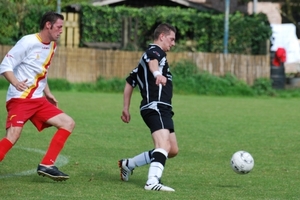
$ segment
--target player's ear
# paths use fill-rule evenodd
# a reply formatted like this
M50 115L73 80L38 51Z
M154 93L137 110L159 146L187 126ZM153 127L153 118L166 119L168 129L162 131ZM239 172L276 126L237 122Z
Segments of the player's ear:
M163 33L162 32L159 36L160 41L163 41L163 37L166 35Z
M50 21L47 21L45 24L45 28L48 29L52 29L52 25Z

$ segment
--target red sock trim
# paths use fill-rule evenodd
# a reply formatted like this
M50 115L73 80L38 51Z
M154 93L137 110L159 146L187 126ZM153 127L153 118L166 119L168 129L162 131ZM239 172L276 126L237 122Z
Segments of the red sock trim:
M52 165L55 163L56 159L60 152L63 148L66 141L71 133L71 132L68 131L64 129L58 129L51 141L48 149L41 163L41 164L46 165Z
M3 160L8 151L12 148L13 144L13 143L6 138L3 138L0 142L0 163Z

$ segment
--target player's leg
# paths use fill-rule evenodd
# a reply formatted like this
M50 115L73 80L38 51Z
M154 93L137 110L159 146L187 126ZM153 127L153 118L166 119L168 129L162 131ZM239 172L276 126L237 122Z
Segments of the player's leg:
M57 158L57 157L63 148L66 141L73 130L75 125L75 123L72 118L65 114L66 113L62 113L55 116L53 117L48 120L47 123L56 127L57 127L57 130L53 137L51 141L44 157L38 167L37 171L39 175L47 176L48 177L56 181L61 181L66 180L70 177L68 175L58 170L58 169L54 164Z
M57 130L53 137L51 141L44 157L38 167L37 171L39 175L46 176L54 180L59 181L65 180L69 178L68 175L58 170L54 165L57 157L63 148L69 136L73 130L75 126L75 122L71 117L64 113L56 107L51 104L48 101L43 104L43 108L31 118L32 123L36 126L39 131L43 130L45 127L54 126L58 129Z
M57 130L53 137L51 141L48 149L41 163L41 164L46 165L53 165L58 155L63 148L66 141L73 130L75 125L75 123L72 118L65 114L66 113L62 113L55 116L53 117L47 121L47 123L57 128Z
M16 143L20 136L22 131L22 127L14 127L10 126L6 131L6 136L1 140L0 141L0 162L2 161L8 152L13 146Z
M144 188L147 190L166 191L176 191L169 187L162 185L160 181L163 173L165 164L169 155L172 157L176 156L178 152L177 140L174 131L174 124L172 118L174 114L171 107L166 106L162 105L158 105L157 110L148 110L142 111L142 115L145 122L151 131L155 149L152 154L152 157L148 173L148 179Z
M131 158L126 159L122 159L118 161L118 163L120 170L120 174L121 180L126 181L130 180L129 179L129 176L132 175L133 171L136 167L139 167L150 163L152 156L153 148L152 150L146 151L139 154Z
M8 114L7 113L6 126L6 135L0 142L0 163L4 158L5 156L8 152L18 140L21 134L23 126L27 121L34 111L36 104L35 103L33 107L28 104L29 100L17 99L11 99L6 103L6 107Z
M132 176L133 170L137 167L143 166L151 163L152 153L154 149L148 151L147 151L146 151L139 154L131 158L123 159L119 160L118 163L120 170L120 174L121 180L126 181L128 181L130 176L131 174ZM172 133L170 133L170 142L171 146L170 151L168 154L168 158L172 158L176 156L178 153L178 148L176 136L174 132Z
M161 129L152 133L153 143L154 141L155 148L152 154L152 158L149 169L148 174L148 179L144 188L147 190L166 191L175 191L174 189L164 185L160 182L163 172L166 161L168 157L168 152L169 152L171 148L170 137L170 131L167 129Z
M171 147L169 152L168 154L168 158L172 158L176 156L177 155L179 150L176 137L175 132L171 133L170 134L170 143Z

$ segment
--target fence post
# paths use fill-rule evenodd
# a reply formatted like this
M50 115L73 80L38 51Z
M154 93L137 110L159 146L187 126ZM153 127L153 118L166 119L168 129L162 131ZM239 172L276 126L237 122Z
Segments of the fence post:
M79 14L77 13L62 13L62 14L64 17L64 29L62 34L60 38L60 45L63 46L77 48L79 45L80 36L79 33Z

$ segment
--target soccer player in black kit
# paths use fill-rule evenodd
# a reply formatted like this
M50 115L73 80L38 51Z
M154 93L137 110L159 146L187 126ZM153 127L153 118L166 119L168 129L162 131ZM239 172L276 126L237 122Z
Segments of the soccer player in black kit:
M178 148L177 141L174 129L174 124L172 118L174 114L172 110L172 78L166 57L166 52L170 50L171 47L175 45L175 40L176 28L166 23L162 24L158 25L154 32L154 42L148 48L142 56L137 67L131 71L130 75L126 79L126 84L124 90L123 109L121 118L124 123L129 123L130 119L130 114L129 112L131 96L134 88L138 85L142 98L140 106L140 113L145 123L150 130L154 145L154 149L139 154L131 158L119 160L119 163L121 180L127 181L135 168L143 165L150 164L148 175L148 179L144 187L145 190L166 191L176 191L172 188L164 185L160 182L167 158L172 158L178 154Z

